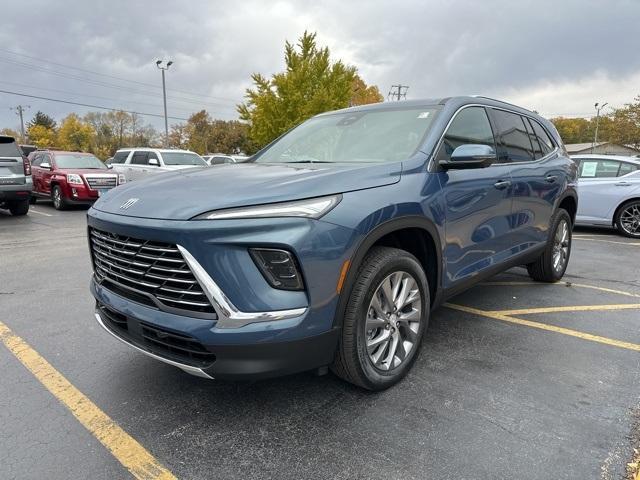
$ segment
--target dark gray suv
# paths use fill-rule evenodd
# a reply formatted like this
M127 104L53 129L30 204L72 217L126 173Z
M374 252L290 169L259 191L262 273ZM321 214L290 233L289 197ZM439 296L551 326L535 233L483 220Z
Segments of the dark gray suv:
M14 138L9 136L0 136L0 208L8 208L12 215L18 216L27 214L29 207L29 203L32 187L31 167L29 161L23 155Z

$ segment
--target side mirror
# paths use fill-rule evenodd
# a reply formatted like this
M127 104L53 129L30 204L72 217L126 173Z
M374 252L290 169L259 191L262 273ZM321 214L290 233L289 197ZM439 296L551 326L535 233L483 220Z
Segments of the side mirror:
M44 162L40 164L40 167L44 169L51 170L51 166L50 163Z
M148 165L152 166L156 166L156 167L160 166L158 159L154 158L152 158L148 160Z
M494 149L488 145L476 144L466 144L458 147L453 151L450 160L443 160L439 162L439 165L446 170L451 169L465 169L484 168L489 166L496 161L496 153Z
M110 164L106 164L107 168L109 169L113 169L113 165L109 163Z

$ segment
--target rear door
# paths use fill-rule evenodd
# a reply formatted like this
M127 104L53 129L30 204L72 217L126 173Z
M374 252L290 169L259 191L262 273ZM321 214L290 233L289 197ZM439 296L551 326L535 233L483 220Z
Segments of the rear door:
M131 157L127 166L127 181L137 180L143 177L148 166L148 151L133 151Z
M24 173L24 166L22 153L15 141L12 137L0 136L0 188L4 185L23 185L27 182Z
M637 173L637 164L612 159L588 158L581 158L579 172L579 189L578 218L579 222L610 225L613 219L613 214L618 205L632 193L637 191L640 186L640 177Z
M513 214L511 220L514 236L514 248L521 251L538 246L546 241L551 218L566 175L562 167L563 162L559 160L556 146L540 124L536 121L514 112L492 108L491 114L498 131L498 147L500 162L510 165L513 184ZM537 132L544 137L539 140Z
M444 197L445 217L445 240L444 257L446 270L443 282L447 288L473 276L483 270L503 261L511 255L512 231L510 220L512 208L512 194L510 170L509 165L497 163L497 157L496 162L488 168L448 170L439 174ZM484 144L496 148L493 131L485 108L480 106L468 106L457 112L444 134L436 154L436 161L449 160L452 153L458 146L466 144Z

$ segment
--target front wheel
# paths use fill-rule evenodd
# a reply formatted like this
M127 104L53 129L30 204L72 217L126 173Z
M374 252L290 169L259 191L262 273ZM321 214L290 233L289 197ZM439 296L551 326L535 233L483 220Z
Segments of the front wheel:
M632 200L622 205L617 211L615 219L615 223L618 230L622 235L633 238L640 238L640 200Z
M536 281L552 283L560 280L563 276L567 268L571 250L572 232L572 225L571 218L566 210L560 208L556 213L552 222L550 231L551 233L544 251L536 261L527 265L527 269L530 277Z
M57 210L65 210L67 207L67 203L64 197L60 186L56 185L52 189L51 195L54 208Z
M429 317L430 302L428 281L421 265L415 257L406 251L387 247L375 247L367 254L359 271L356 282L349 297L344 318L341 338L332 370L343 379L370 390L383 390L395 384L406 375L416 358Z

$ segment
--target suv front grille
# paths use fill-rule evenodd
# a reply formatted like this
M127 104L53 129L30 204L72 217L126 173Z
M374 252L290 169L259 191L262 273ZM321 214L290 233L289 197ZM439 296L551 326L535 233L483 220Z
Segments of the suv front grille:
M194 338L188 335L175 333L166 329L143 322L119 313L98 302L98 310L104 324L115 334L126 341L157 355L184 364L202 368L206 368L212 365L216 359L215 354L209 351L199 342Z
M117 184L117 178L114 176L84 176L90 188L94 190L104 188L114 188Z
M215 312L211 304L176 246L172 244L137 239L91 228L89 234L94 269L97 279L101 282L106 281L114 285L117 293L140 303L152 302L158 307L168 311L176 309L203 314L208 318L215 318ZM140 300L146 296L147 302Z

